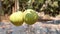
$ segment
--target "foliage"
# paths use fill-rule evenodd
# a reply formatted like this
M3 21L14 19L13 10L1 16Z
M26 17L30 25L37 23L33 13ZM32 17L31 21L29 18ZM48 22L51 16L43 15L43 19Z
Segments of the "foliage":
M48 14L52 16L58 15L60 12L60 7L59 9L60 5L60 0L19 0L19 7L20 9L19 10L23 11L21 10L25 11L23 10L30 8L35 10L39 12L43 11L45 14ZM14 1L16 0L5 0L2 2L3 10L6 12L10 10L11 12L11 8L14 4Z
M2 2L2 9L4 12L4 14L9 13L10 14L12 6L14 5L14 0L5 0L0 2Z

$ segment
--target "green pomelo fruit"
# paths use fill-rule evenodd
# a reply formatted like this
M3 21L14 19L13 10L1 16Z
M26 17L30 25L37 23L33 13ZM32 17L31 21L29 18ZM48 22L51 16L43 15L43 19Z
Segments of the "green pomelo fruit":
M23 18L23 13L21 11L17 11L19 12L16 12L10 15L10 20L12 23L13 24L16 26L18 26L22 25L24 21Z
M26 24L31 25L35 23L38 19L38 14L36 13L37 12L31 9L28 9L24 11L24 20Z

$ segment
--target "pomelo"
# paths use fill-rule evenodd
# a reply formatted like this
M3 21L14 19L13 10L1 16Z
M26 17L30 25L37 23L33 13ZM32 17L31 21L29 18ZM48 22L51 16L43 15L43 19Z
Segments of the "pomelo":
M10 20L12 23L13 24L16 26L18 26L22 25L24 21L23 18L23 13L21 11L17 11L19 12L16 12L10 15Z
M36 13L37 12L31 9L28 9L24 11L24 20L26 24L31 25L35 23L38 19L38 14Z

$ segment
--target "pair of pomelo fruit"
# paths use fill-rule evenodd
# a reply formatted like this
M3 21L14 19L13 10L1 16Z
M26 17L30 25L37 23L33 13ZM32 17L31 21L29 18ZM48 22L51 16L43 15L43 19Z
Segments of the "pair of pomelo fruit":
M23 22L24 22L29 25L31 25L35 23L38 19L38 14L36 13L37 12L31 9L28 9L23 12L22 11L18 11L10 15L10 20L12 23L13 24L16 26L19 26L23 24Z

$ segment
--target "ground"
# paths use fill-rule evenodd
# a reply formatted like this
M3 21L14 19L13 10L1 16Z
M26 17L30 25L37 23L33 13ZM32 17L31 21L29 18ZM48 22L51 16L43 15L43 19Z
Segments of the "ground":
M41 33L41 30L42 30L42 33L44 34L45 31L45 34L46 34L46 31L47 31L47 33L50 33L50 32L54 34L55 31L55 34L57 33L58 34L58 33L60 34L59 32L60 32L60 24L58 23L57 25L56 23L53 23L53 21L47 21L47 22L37 22L34 24L32 25L36 29L34 30L35 33L35 30L42 29L40 30ZM8 29L13 27L13 30L8 30L8 33L10 32L11 33L15 29L15 30L17 30L13 27L13 25L11 25L11 22L9 21L9 16L3 16L1 17L2 20L0 21L5 24L5 25L0 26L0 28L3 28L4 29L4 28L8 28ZM26 29L26 25L24 24L25 27L22 26L22 27L16 29L20 29L23 30L23 29ZM56 22L55 20L54 22ZM48 29L46 30L46 29ZM56 18L55 19L56 19ZM49 31L48 31L49 30ZM17 32L16 32L17 33Z

